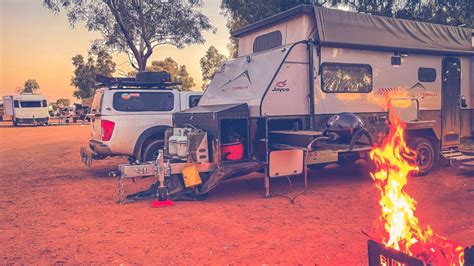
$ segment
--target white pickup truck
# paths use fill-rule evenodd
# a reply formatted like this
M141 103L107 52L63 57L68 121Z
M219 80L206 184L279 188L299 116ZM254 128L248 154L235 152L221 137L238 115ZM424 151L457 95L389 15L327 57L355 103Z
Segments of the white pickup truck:
M89 142L89 149L85 147L81 148L81 159L87 166L91 166L93 160L100 160L112 156L128 156L130 161L150 161L155 157L159 149L163 147L164 130L172 126L172 113L196 106L201 98L202 92L187 91L183 92L169 88L177 84L170 83L168 73L152 72L142 72L136 79L124 78L117 78L98 84L91 107L91 138Z

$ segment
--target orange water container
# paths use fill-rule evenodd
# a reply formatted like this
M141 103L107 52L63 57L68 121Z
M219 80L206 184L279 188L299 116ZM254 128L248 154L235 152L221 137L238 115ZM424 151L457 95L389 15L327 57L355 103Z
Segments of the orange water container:
M235 142L233 143L228 143L222 144L221 149L221 153L224 160L228 160L233 161L241 160L243 159L244 151L244 146L242 142Z

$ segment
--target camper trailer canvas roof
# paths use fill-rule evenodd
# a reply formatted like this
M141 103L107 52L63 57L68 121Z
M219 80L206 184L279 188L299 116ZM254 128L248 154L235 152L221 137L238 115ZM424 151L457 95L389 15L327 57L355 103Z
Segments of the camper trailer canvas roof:
M437 53L444 55L455 53L468 56L474 54L471 44L471 29L460 28L426 23L361 14L304 5L276 15L245 27L233 33L239 40L239 58L225 62L219 69L209 85L200 101L200 106L242 103L248 103L251 118L275 114L267 110L265 103L272 105L278 104L270 98L274 94L266 92L285 88L287 82L295 87L304 88L308 74L304 66L307 62L307 40L312 37L319 39L322 46L341 48L348 47L371 51L384 49L396 52ZM256 51L254 46L256 38L273 32L281 31L280 46ZM290 113L299 114L307 113L307 103L302 101L297 108ZM291 70L288 65L282 68L286 61L291 63ZM285 75L285 71L293 71L293 75ZM293 90L293 93L299 92L304 94L304 90ZM289 76L294 77L294 81L287 80ZM288 103L293 101L289 98Z
M451 54L474 54L471 42L472 30L468 28L456 27L423 22L350 12L306 5L302 5L247 26L232 32L232 36L240 38L251 33L270 26L303 13L310 14L314 17L317 28L314 32L314 38L320 41L321 45L343 47L375 49L395 49L399 51L409 51ZM300 26L312 27L310 25L299 25Z

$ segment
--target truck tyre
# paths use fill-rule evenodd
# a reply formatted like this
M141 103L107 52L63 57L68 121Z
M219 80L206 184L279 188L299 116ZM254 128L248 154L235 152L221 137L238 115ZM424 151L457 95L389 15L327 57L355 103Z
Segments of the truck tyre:
M18 126L18 124L16 120L17 119L14 119L12 120L13 124L14 127Z
M427 174L434 168L437 158L436 150L433 146L432 142L425 138L416 138L410 146L414 149L417 155L416 162L419 168L419 172L415 175L422 176Z
M161 149L163 148L164 142L163 140L156 140L149 142L145 142L143 147L142 150L143 150L142 157L142 161L153 161L157 159L159 149Z

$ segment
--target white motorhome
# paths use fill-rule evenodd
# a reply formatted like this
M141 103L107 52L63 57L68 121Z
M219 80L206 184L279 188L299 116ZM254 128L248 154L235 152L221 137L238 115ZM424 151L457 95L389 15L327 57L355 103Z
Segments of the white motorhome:
M175 114L173 120L174 129L166 134L163 156L158 163L170 171L164 172L150 164L140 165L123 165L119 167L121 177L155 175L162 179L151 191L155 193L158 186L178 194L184 192L188 196L203 196L220 181L253 171L260 166L265 168L265 195L269 196L270 177L294 175L305 172L306 165L317 167L332 163L344 164L360 159L365 159L374 142L379 142L387 132L391 112L396 112L407 124L406 133L409 144L417 153L417 161L421 174L426 174L443 158L449 161L469 158L460 151L460 139L473 133L474 101L474 50L471 42L472 34L470 29L390 18L303 5L234 31L231 36L238 39L238 57L222 65L204 94L198 106ZM196 164L199 172L203 173L202 184L196 187L182 186L184 164L178 160ZM242 144L243 154L229 161L227 144L234 143L236 139ZM175 139L188 138L187 152L176 153ZM210 145L205 151L201 149L202 138ZM142 193L128 198L147 195Z
M24 93L19 95L4 96L3 98L5 115L11 117L14 126L23 125L47 125L49 120L49 115L48 108L47 99L44 95L28 94Z

